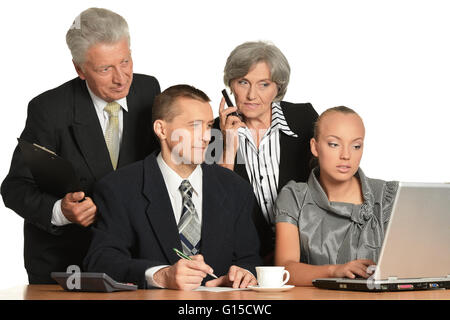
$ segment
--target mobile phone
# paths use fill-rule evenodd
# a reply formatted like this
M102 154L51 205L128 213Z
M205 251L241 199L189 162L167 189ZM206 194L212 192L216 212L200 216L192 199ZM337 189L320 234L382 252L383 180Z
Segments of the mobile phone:
M227 105L227 107L232 107L233 105L227 93L226 89L223 89L222 92L222 94L225 99L225 101ZM231 115L236 116L240 118L241 120L241 116L236 112L233 112L228 115Z

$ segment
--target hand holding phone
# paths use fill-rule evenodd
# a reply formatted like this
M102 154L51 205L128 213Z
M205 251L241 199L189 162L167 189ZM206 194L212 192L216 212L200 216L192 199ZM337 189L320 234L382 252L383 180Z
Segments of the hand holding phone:
M222 94L224 98L227 105L227 107L232 107L233 105L227 93L226 89L223 89L222 92ZM237 112L233 112L228 115L231 115L236 116L241 119L241 117Z
M232 105L232 103L225 89L222 91L223 97L220 103L219 111L220 127L223 136L222 136L224 145L221 162L221 166L225 167L231 170L234 170L234 163L239 145L239 136L238 129L247 127L241 115L235 111L238 109ZM225 109L225 105L226 103L228 108L236 108L229 110ZM236 117L228 117L231 115Z

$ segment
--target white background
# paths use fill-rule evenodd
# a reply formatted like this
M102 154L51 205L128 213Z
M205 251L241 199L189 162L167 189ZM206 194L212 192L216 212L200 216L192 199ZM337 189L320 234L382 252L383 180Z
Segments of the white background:
M91 6L108 8L122 15L129 23L135 72L155 75L160 82L162 90L173 84L189 83L203 90L210 96L216 116L221 96L223 69L227 56L235 46L250 40L269 40L279 47L289 60L292 69L290 85L284 100L292 102L311 102L319 113L329 107L344 105L355 109L365 121L366 129L365 153L361 165L368 177L408 181L441 182L450 181L449 123L450 91L450 11L446 1L384 1L319 1L258 0L198 1L55 1L9 1L2 4L0 15L1 44L0 55L0 112L0 180L6 176L16 141L25 124L27 104L31 98L76 76L65 41L65 33L80 12ZM23 219L1 204L0 209L0 289L28 283L23 263Z

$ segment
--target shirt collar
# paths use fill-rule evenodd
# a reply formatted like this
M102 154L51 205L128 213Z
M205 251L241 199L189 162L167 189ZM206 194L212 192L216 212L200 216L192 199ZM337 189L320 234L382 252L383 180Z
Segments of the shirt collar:
M188 180L194 189L194 193L199 194L202 190L202 170L200 165L197 165L194 170L188 178L184 179L177 174L173 169L168 166L162 157L161 151L156 159L162 174L167 187L168 191L173 194L179 191L179 187L183 180Z
M271 123L270 127L266 132L262 140L267 136L272 134L276 130L278 130L289 136L298 138L298 135L291 130L285 118L280 102L272 102L272 112ZM250 139L251 135L249 129L245 127L238 128L238 133L251 141L253 139Z
M373 208L374 202L373 192L370 186L368 178L365 175L361 168L359 168L355 175L360 181L364 202L362 205L354 205L350 207L348 203L334 202L330 202L325 192L320 184L319 179L320 171L319 167L315 167L311 172L307 183L312 195L313 200L317 206L341 216L351 217L355 222L359 222L361 220L359 216L360 212L359 208L362 207L366 209L369 208Z
M273 102L272 105L272 112L271 129L277 129L289 136L298 137L298 135L291 130L285 118L280 102Z
M89 94L93 102L94 106L97 111L97 113L99 113L103 112L105 107L107 104L107 102L95 95L89 87L87 81L85 81ZM126 96L122 98L115 101L126 111L128 111L127 102Z

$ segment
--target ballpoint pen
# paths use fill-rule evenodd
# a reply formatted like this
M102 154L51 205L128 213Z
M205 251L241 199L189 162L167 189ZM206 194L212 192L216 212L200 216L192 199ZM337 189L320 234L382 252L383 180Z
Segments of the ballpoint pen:
M175 251L175 252L180 258L192 261L193 259L186 255L182 252L175 248L172 249ZM216 279L218 278L217 276L212 273L208 273L210 276Z

